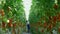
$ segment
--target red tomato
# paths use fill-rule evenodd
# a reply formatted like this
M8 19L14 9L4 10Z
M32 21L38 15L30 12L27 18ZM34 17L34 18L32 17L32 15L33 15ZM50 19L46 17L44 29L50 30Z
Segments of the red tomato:
M57 17L55 15L53 18L53 22L56 23L57 19Z
M11 27L13 26L12 23L8 23L8 26Z
M13 27L16 27L16 23L15 24L14 22Z
M12 23L12 19L9 19L9 23Z
M5 28L5 24L6 26L5 22L2 22L2 27Z
M53 25L51 24L47 27L51 30L52 29Z

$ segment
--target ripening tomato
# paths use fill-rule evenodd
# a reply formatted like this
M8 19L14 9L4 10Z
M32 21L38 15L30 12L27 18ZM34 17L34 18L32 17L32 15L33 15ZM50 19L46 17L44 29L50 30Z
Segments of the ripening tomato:
M7 9L9 12L11 9L11 7L9 5Z
M47 23L46 22L43 24L45 29L47 27Z
M36 27L36 31L38 31L38 27Z
M39 22L38 21L37 26L41 26L41 22Z
M53 27L57 26L56 25L56 23L53 23Z
M57 16L57 20L60 21L60 13L58 13Z
M12 32L12 34L16 34L15 31L15 29L13 29Z
M1 15L4 16L5 14L3 8L1 11Z
M54 9L57 9L58 8L58 4L54 4Z
M49 16L49 20L52 20L52 16Z

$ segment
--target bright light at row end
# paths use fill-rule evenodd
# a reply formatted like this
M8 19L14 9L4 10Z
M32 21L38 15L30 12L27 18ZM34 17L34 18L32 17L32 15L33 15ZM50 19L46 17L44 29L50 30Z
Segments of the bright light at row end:
M29 18L29 14L32 3L32 0L23 0L24 10L25 10L26 20L30 19Z

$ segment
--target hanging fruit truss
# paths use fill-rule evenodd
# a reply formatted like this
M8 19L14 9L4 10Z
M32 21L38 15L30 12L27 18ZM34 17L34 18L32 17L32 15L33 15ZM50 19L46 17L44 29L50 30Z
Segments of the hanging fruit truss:
M24 8L22 2L22 0L0 0L0 28L2 28L2 30L6 31L6 29L7 29L15 31L13 30L14 28L18 28L21 29L19 27L23 28L26 22L25 21L25 13L23 9ZM18 32L18 34L19 34L19 33ZM12 29L11 29L11 28L12 28Z
M30 15L29 19L31 27L31 30L32 34L53 34L54 29L55 30L57 34L60 34L60 0L32 0L32 4L30 12L30 13L29 17Z

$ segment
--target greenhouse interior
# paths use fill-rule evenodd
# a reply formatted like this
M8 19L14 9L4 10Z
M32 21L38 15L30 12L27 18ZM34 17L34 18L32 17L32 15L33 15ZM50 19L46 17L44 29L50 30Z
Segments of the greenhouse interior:
M60 34L60 0L0 0L0 34Z

